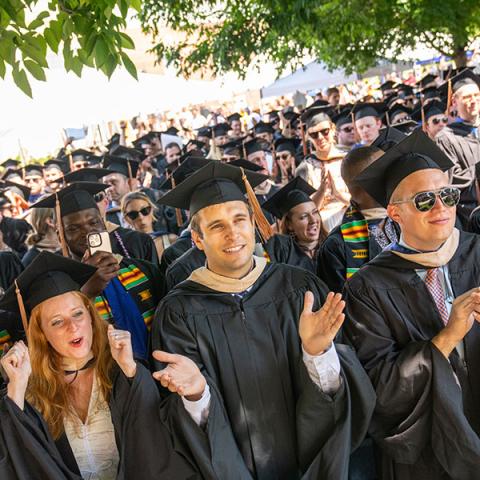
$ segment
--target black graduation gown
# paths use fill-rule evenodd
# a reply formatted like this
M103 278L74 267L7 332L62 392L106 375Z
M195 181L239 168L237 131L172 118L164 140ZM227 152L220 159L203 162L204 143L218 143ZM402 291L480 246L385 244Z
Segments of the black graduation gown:
M384 251L360 270L346 283L344 292L347 318L344 327L344 336L352 343L376 390L377 404L370 431L381 451L381 479L436 480L442 479L469 480L478 479L480 460L480 413L478 409L480 402L480 385L477 367L480 363L480 326L476 321L464 341L466 362L464 366L455 350L451 355L449 364L430 341L444 326L433 300L423 280L416 274L415 269L425 268L400 257L390 251ZM480 237L461 231L460 244L448 267L453 292L456 297L480 284ZM452 366L462 386L461 392L455 382Z
M152 238L147 234L133 230L121 227L117 227L114 231L110 233L112 248L113 253L117 253L126 256L150 262L158 266L159 264L159 260L155 244ZM119 240L116 236L120 237L121 243ZM125 249L122 247L121 242L124 245Z
M191 237L189 231L188 234L183 235L177 239L174 243L165 249L162 255L160 265L160 269L165 273L168 267L177 259L184 253L192 247L192 242Z
M323 393L310 379L303 362L297 324L302 309L305 290L314 291L317 309L326 296L325 286L310 272L286 265L270 263L243 298L209 289L189 280L177 285L165 298L158 308L152 329L152 348L189 356L197 364L206 377L212 392L208 421L205 431L196 426L183 407L178 396L171 395L167 400L171 401L169 420L175 424L176 445L181 445L193 455L205 478L275 480L300 478L342 480L347 478L350 453L360 444L365 435L374 403L373 390L353 351L342 345L337 346L342 366L342 386L332 397Z
M191 464L173 449L169 432L161 420L160 407L160 394L148 370L139 363L134 379L128 380L117 367L113 376L113 388L109 403L116 442L120 458L117 479L128 480L136 479L147 480L170 479L174 480L187 479L191 480L200 478ZM65 434L54 442L42 417L33 407L26 403L23 412L8 397L4 396L0 401L0 479L5 480L80 480L81 476L72 451Z
M3 242L21 257L27 252L26 240L28 235L32 228L30 224L24 220L8 217L4 217L0 223L0 231L3 236Z
M13 283L16 278L23 270L23 266L20 260L17 255L12 252L0 252L0 286L3 290L7 290Z
M473 126L467 123L459 121L451 124L436 135L435 141L440 148L447 154L454 164L451 173L453 178L452 183L462 189L460 202L457 208L457 214L460 218L464 227L467 225L469 216L472 211L477 205L477 201L475 187L475 164L479 161L480 155L480 140L472 135L472 130Z

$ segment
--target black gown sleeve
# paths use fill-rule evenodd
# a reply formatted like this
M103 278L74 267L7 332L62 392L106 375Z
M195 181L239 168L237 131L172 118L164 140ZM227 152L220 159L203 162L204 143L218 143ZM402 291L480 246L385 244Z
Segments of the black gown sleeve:
M20 409L16 404L5 395L0 401L0 479L5 480L81 480L81 476L68 468L55 444L41 415L26 402L24 410Z
M152 344L153 350L160 350L185 355L195 362L202 372L208 382L211 393L208 420L205 429L200 428L193 420L184 407L180 397L172 394L165 399L164 412L166 418L175 437L175 443L189 458L193 458L204 479L228 479L233 478L241 480L252 479L235 441L229 422L222 399L217 387L206 372L201 359L194 334L190 331L181 315L180 315L163 302L158 308L152 328ZM165 368L162 364L154 360L155 370Z
M330 235L324 242L321 247L318 257L317 270L317 275L326 283L330 290L337 293L342 291L346 278L346 262L344 254L344 246L342 241L335 235Z
M160 408L161 404L160 394L150 373L142 364L137 363L137 370L134 379L129 379L119 370L114 374L113 387L109 402L120 458L119 472L116 480L145 479L182 480L194 480L202 478L196 473L196 468L175 449L169 432L162 420Z

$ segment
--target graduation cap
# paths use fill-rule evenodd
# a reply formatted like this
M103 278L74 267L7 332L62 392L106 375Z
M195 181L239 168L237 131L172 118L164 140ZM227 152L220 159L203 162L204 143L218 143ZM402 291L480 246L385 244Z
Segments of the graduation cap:
M240 155L240 151L242 147L242 141L240 140L234 140L229 142L228 142L220 146L220 149L223 151L223 155Z
M317 191L313 187L300 177L296 177L288 183L262 204L262 208L273 214L276 218L280 220L293 208L297 205L311 201L310 195L311 195Z
M351 112L354 116L354 120L356 121L360 119L372 116L380 119L382 115L385 111L385 104L382 102L359 102L354 105Z
M424 89L430 84L436 81L437 77L438 76L430 73L421 78L415 85L419 88Z
M325 107L327 106L331 108L331 106L327 100L319 99L315 101L307 108L312 108L325 106Z
M389 90L393 90L396 84L397 83L390 80L388 80L380 85L380 87L379 87L382 92L382 93Z
M155 138L159 138L160 133L158 132L148 132L148 133L138 138L131 143L136 147L134 148L140 148L140 149L147 145L150 145Z
M446 172L454 165L448 157L421 129L417 130L392 147L382 156L355 178L355 182L375 199L381 206L388 207L392 194L402 180L414 172L426 169L439 169Z
M424 101L428 99L435 98L441 99L441 94L439 90L435 87L429 87L423 90L422 89L421 95Z
M453 93L455 93L461 88L467 85L477 85L480 89L480 76L476 75L471 69L466 69L452 77L446 82L442 84L439 88L440 93L444 95L447 94L449 81L451 84L451 88Z
M173 126L172 126L168 128L164 132L160 132L167 135L177 136L180 130L177 128Z
M412 86L403 83L396 86L396 88L397 92L400 97L405 97L412 96L414 95L414 91Z
M389 116L390 122L393 126L394 122L395 124L394 120L395 116L401 113L405 113L409 115L410 116L413 110L409 108L402 104L397 104L393 106L391 110L389 110Z
M86 167L69 173L64 176L64 180L67 184L75 182L88 182L95 183L99 181L103 177L112 173L109 169L103 168Z
M55 159L50 159L44 163L44 170L46 171L54 169L59 170L64 174L68 172L70 170L69 165L67 162L61 160Z
M55 208L57 225L63 256L68 257L68 248L65 239L61 218L69 214L92 208L98 209L94 196L96 194L107 189L108 185L90 182L78 182L72 183L55 193L41 199L31 206L31 208Z
M9 191L9 190L22 196L24 200L28 201L29 197L30 197L31 189L28 187L24 185L8 180L3 180L1 181L0 182L0 186L5 190Z
M0 309L11 312L20 313L24 330L28 333L28 319L33 309L44 301L69 292L78 291L96 272L96 267L54 254L43 250L15 280L0 300Z
M230 125L227 123L221 123L212 127L213 136L215 137L226 136L230 130Z
M264 151L265 149L263 145L258 141L259 140L255 138L243 144L243 146L245 151L245 155L248 157L250 155L259 151Z
M371 145L385 151L401 141L407 136L398 130L394 127L389 126L381 129L380 128L379 135Z
M112 136L109 140L106 146L109 149L114 146L119 144L120 142L120 138L121 138L119 133L116 133L112 135Z
M165 190L170 190L178 185L195 172L204 166L211 162L211 160L200 156L189 155L172 173L170 177L165 180L160 186L160 189Z
M279 116L279 112L277 110L273 110L269 112L266 115L271 123L274 124L278 122L280 118Z
M296 149L298 145L298 143L295 139L287 138L281 138L277 140L276 140L274 144L276 153L277 152L278 153L285 151L289 152L293 155L295 155Z
M228 162L228 164L236 167L240 167L246 170L248 170L254 172L259 172L263 170L263 168L251 162L244 159L237 159L239 160L234 160L230 162Z
M407 119L393 125L395 129L406 135L410 134L414 129L418 127L418 123L415 121L411 119Z
M207 127L202 127L198 129L197 130L197 136L209 138L211 139L212 137L212 131L211 127L205 126Z
M9 168L3 172L1 178L4 180L10 180L13 178L17 178L17 177L21 180L22 180L22 176L21 169L15 169Z
M109 170L109 173L118 173L130 179L135 178L139 167L139 162L135 160L113 155L105 155L103 161L103 167Z
M273 122L268 123L266 122L260 121L255 125L253 131L254 129L255 134L268 133L269 133L273 134L275 131L273 127Z
M349 108L345 108L333 116L332 115L332 120L335 124L337 129L338 129L343 126L343 125L352 123L351 108L350 106Z
M283 113L283 115L284 119L288 122L292 122L292 121L297 119L301 116L298 113L292 110L289 110Z
M201 149L205 148L206 144L203 142L195 139L193 140L189 140L185 146L185 150L186 150L188 146L193 145L195 146L197 150L201 150Z
M24 172L24 177L31 176L38 176L43 177L43 171L44 167L41 165L35 164L31 164L21 168Z
M127 147L119 145L111 149L110 154L118 157L122 157L129 160L134 160L139 161L144 160L145 156L143 152L134 148Z
M423 106L423 114L424 120L428 120L431 116L440 114L445 115L446 106L445 102L437 100L432 100ZM416 120L418 122L423 122L422 115L422 108L420 105L411 115L412 119Z
M252 209L259 232L264 241L268 240L272 234L271 228L264 216L253 189L265 181L268 176L240 168L218 161L212 161L187 178L175 188L160 198L159 203L182 209L189 210L191 217L200 210L206 207L231 201L245 201L245 193Z
M305 124L307 129L311 126L315 117L320 114L324 114L325 115L330 116L332 111L332 107L327 103L327 104L311 106L302 113L300 117L301 121Z
M2 167L5 169L9 169L10 168L14 169L19 167L20 165L20 161L13 159L10 158L2 162L0 165Z
M231 124L234 121L240 121L241 117L239 113L233 113L227 117L227 121Z

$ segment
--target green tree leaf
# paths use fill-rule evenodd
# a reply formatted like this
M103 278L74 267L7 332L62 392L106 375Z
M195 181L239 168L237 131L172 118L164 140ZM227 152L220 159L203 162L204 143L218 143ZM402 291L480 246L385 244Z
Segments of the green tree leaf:
M28 71L32 74L32 76L38 80L42 81L46 81L46 76L43 68L39 65L33 61L28 59L23 62Z
M134 64L131 60L126 53L122 52L121 55L121 59L122 57L123 64L128 72L132 76L138 81L138 77L137 70Z
M24 70L19 68L17 64L12 70L12 74L15 84L27 95L32 99L32 92L31 87L26 74Z

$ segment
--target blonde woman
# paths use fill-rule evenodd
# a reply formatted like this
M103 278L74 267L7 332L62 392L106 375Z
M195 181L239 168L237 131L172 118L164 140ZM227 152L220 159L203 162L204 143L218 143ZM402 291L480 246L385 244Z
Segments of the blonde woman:
M191 466L174 453L168 432L159 417L159 392L148 370L134 360L129 332L115 329L101 319L89 299L78 289L97 270L93 267L43 251L17 279L21 299L15 295L15 287L10 288L0 302L0 309L23 311L24 325L29 314L27 333L28 346L19 341L1 358L1 364L9 380L6 396L0 401L0 479L83 479L94 480L125 479L179 479L196 478Z
M32 208L30 216L30 222L33 228L33 232L28 235L26 242L29 248L25 255L22 257L22 263L25 267L29 265L38 254L42 251L46 251L54 253L60 249L60 245L56 229L54 217L54 209L50 208Z
M123 216L126 221L134 230L148 234L153 238L159 258L161 258L164 250L176 241L177 236L173 234L155 231L155 215L156 207L147 194L138 191L132 192L124 196L121 207Z

